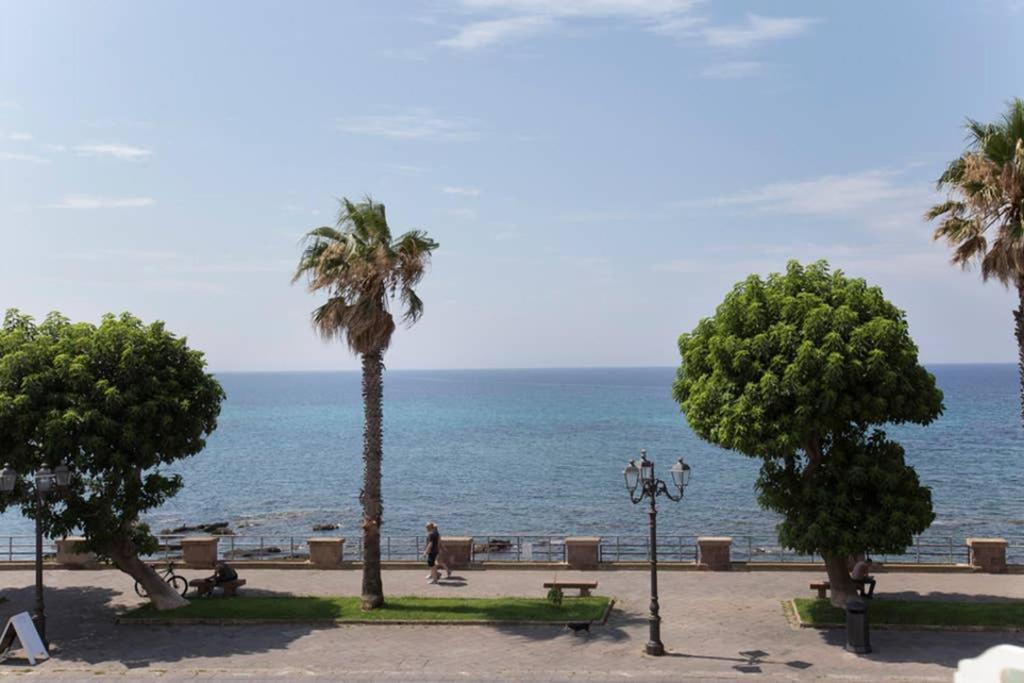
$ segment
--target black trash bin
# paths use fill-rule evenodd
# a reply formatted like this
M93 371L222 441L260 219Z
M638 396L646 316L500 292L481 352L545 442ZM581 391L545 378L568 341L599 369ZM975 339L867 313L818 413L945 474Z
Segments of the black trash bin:
M866 602L858 597L848 599L846 606L847 635L846 650L857 654L866 654L872 651L870 643L869 621Z

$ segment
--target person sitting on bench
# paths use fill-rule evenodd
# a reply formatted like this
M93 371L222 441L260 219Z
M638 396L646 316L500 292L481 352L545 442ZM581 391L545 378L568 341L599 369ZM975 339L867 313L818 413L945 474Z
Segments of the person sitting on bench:
M867 598L872 598L876 584L875 578L869 574L872 561L870 557L866 557L854 565L851 575L853 582L858 585L861 595ZM865 587L869 588L865 594Z
M238 574L225 560L218 560L216 564L216 569L214 574L207 580L212 582L216 586L235 581L238 579Z

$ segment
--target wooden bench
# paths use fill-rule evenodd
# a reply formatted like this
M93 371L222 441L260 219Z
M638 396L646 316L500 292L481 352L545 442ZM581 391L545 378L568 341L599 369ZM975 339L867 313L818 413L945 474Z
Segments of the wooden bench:
M188 584L195 588L197 596L203 596L212 595L214 588L221 588L225 597L236 596L238 589L246 584L246 579L237 579L217 584L213 579L205 578L207 579L194 579Z
M543 588L578 589L580 597L590 597L591 591L597 588L598 584L596 581L592 582L577 582L554 581L543 583Z
M809 587L812 590L817 590L818 599L827 599L827 593L830 589L830 582L825 581L818 583L811 583Z

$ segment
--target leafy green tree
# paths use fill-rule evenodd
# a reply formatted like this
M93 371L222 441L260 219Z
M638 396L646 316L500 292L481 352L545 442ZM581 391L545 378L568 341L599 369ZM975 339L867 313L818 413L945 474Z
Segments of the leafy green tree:
M942 396L932 376L920 364L903 313L884 298L880 289L830 270L824 261L805 267L790 261L785 272L762 279L754 274L735 286L715 312L678 340L682 361L672 390L694 432L706 441L763 460L757 487L761 504L785 516L779 530L781 543L798 551L823 555L837 605L843 605L854 589L847 566L849 556L863 551L898 552L933 521L929 490L921 486L912 468L904 464L902 449L879 432L867 433L873 425L909 423L928 424L942 413Z
M983 280L995 279L1005 286L1016 288L1019 302L1014 314L1019 360L1021 413L1024 420L1024 101L1018 98L1012 101L999 122L983 123L968 119L966 126L968 141L968 150L951 162L938 181L938 189L948 192L947 200L932 207L927 214L928 219L940 219L933 239L945 241L953 250L952 263L966 269L975 264L979 264Z
M293 282L306 278L309 292L325 292L329 299L312 313L312 325L325 340L344 339L351 351L362 356L362 389L364 404L364 480L360 498L363 508L363 551L362 608L368 610L382 606L384 602L380 562L380 528L383 522L381 487L382 444L383 357L396 327L391 311L396 305L404 308L403 320L411 326L423 313L423 304L414 289L424 275L432 253L439 245L421 230L408 231L393 241L383 205L368 198L359 204L342 199L336 226L316 228L308 232Z
M81 530L90 549L142 583L159 610L187 604L138 556L156 552L157 541L140 517L177 493L184 486L180 475L166 473L167 466L201 451L215 427L224 394L218 382L206 372L203 355L166 330L161 322L145 325L132 315L106 316L99 325L73 324L53 313L41 325L14 310L8 311L0 335L0 455L25 477L43 465L68 464L74 475L70 488L42 510L36 510L32 493L23 487L0 501L0 510L19 503L27 516L40 518L45 534L59 538Z

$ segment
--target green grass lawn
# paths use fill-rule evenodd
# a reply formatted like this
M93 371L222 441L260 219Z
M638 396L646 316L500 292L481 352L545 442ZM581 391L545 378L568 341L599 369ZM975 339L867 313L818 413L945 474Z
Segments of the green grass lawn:
M870 623L875 624L933 626L1017 627L1024 628L1024 601L1011 603L885 600L875 599L867 601ZM845 611L835 607L827 600L796 598L794 602L801 620L808 624L846 623Z
M383 608L365 612L361 611L359 597L245 597L231 598L198 598L179 610L157 611L147 604L121 615L121 620L144 619L184 619L279 620L392 621L491 621L498 622L539 621L556 623L597 621L601 619L610 599L604 597L566 598L560 607L540 598L466 598L390 597Z

